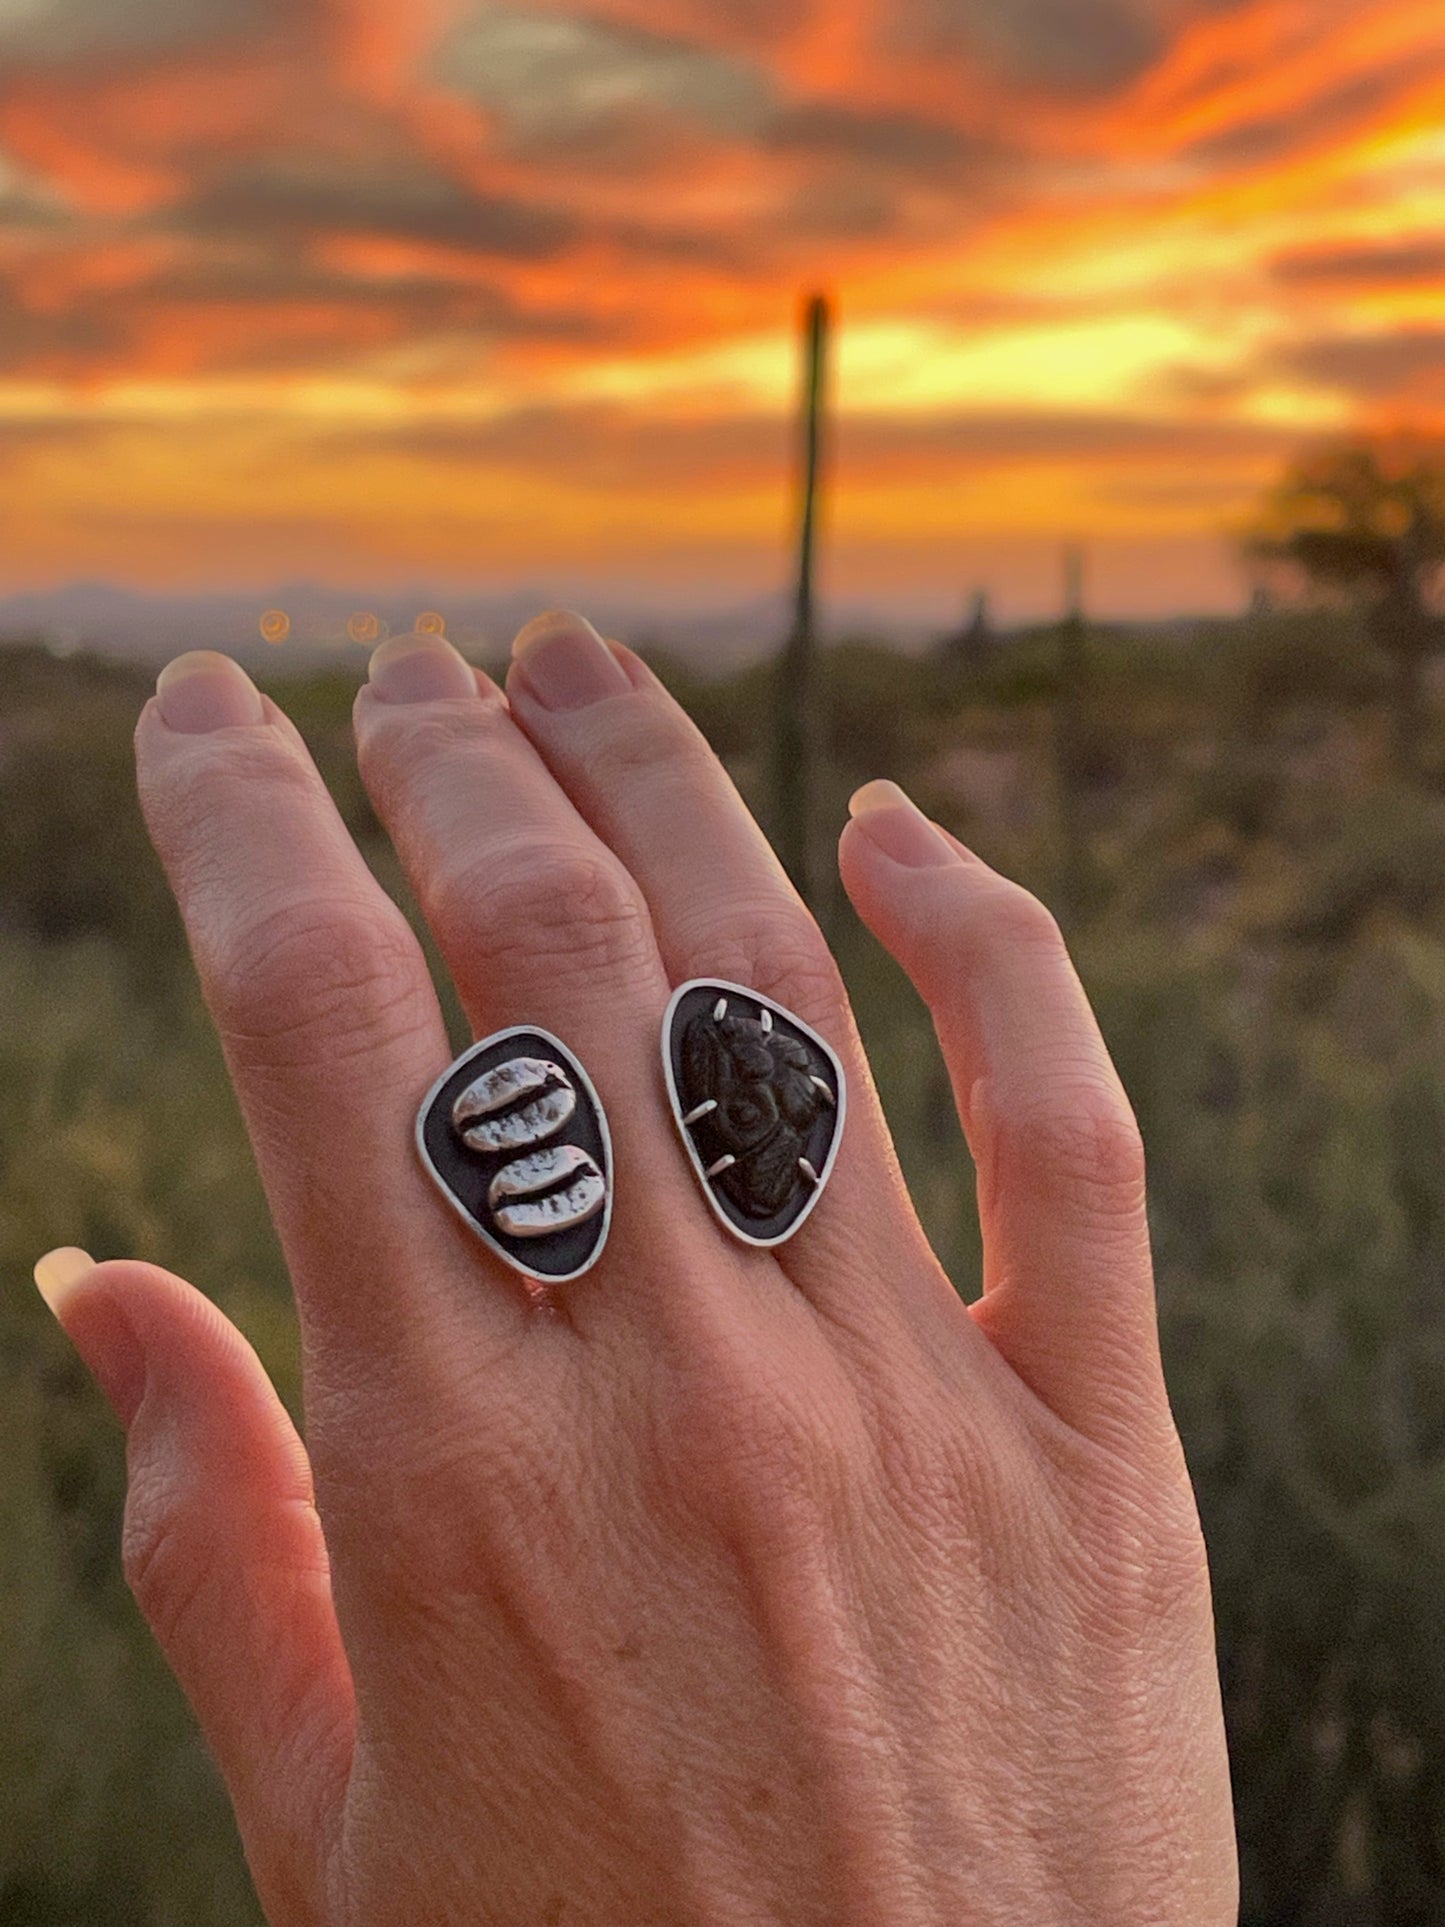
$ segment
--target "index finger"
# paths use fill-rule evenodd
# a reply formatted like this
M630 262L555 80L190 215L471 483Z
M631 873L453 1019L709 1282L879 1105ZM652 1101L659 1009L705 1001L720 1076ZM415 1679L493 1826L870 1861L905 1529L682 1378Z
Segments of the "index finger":
M309 1335L308 1358L327 1358L339 1344L385 1358L436 1309L411 1301L448 1272L457 1277L461 1228L435 1205L411 1142L415 1106L453 1054L423 951L404 915L377 883L348 832L297 730L229 658L198 651L167 668L136 729L139 789L146 822L177 898L208 1005L214 1017ZM509 1292L472 1293L473 1315L515 1320L522 1310Z

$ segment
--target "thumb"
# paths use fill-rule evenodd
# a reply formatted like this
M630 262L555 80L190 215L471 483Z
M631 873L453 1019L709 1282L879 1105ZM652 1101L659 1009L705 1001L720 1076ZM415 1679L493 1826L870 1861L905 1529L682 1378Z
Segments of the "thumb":
M339 1820L354 1731L353 1689L332 1600L329 1566L305 1449L254 1351L234 1325L192 1285L154 1266L125 1260L96 1264L85 1252L64 1248L35 1266L36 1283L126 1428L128 1475L123 1551L126 1578L200 1722L229 1789L257 1888L271 1919L320 1919L328 1836Z

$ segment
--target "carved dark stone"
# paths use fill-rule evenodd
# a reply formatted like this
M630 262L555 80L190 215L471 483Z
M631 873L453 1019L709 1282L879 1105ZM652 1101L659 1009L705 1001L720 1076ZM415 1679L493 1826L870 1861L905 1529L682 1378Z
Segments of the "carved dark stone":
M599 1097L575 1056L549 1032L519 1027L482 1041L456 1060L428 1094L417 1119L416 1143L424 1165L458 1214L509 1265L534 1280L556 1284L578 1276L597 1262L610 1229L612 1178L610 1137Z
M831 1173L843 1126L846 1097L842 1064L826 1042L785 1008L743 987L706 979L683 987L672 999L664 1034L664 1059L675 1116L692 1161L714 1209L736 1234L752 1243L773 1247L792 1236L816 1203Z

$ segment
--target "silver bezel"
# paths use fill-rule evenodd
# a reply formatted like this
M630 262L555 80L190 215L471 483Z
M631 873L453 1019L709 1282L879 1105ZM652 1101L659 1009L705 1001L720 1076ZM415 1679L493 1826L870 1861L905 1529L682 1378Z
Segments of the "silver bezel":
M418 1155L440 1193L463 1224L513 1270L543 1285L564 1285L584 1275L594 1267L607 1244L612 1220L615 1172L613 1148L605 1109L593 1082L572 1047L540 1025L522 1023L483 1038L457 1057L432 1084L417 1112L413 1135ZM558 1050L572 1074L574 1070L593 1106L606 1156L606 1193L600 1235L588 1262L567 1274L535 1270L508 1250L461 1204L430 1156L424 1140L425 1123L440 1092L466 1063L510 1039L523 1036L539 1037Z
M838 1055L825 1039L788 1007L746 986L709 977L690 980L677 988L670 998L662 1025L661 1048L670 1108L690 1161L711 1209L730 1235L757 1249L775 1249L790 1241L815 1210L829 1182L841 1147L846 1119L847 1095L845 1070ZM695 991L714 988L772 1012L803 1033L820 1049L836 1074L837 1119L829 1152L814 1192L792 1225L782 1235L769 1239L755 1237L739 1228L719 1201L683 1116L684 1112L673 1069L671 1045L674 1014L683 999Z

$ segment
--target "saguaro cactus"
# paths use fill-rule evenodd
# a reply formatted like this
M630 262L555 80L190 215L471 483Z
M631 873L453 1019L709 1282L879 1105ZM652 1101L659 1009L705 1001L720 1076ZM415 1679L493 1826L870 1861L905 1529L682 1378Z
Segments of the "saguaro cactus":
M774 709L775 722L773 787L775 844L802 897L817 908L814 869L814 833L817 787L823 746L819 707L815 575L824 456L827 375L832 313L827 297L815 294L807 303L804 318L804 366L799 550L795 607L791 632L779 660Z
M1064 554L1065 614L1059 630L1058 689L1054 720L1055 768L1059 839L1058 914L1067 928L1077 924L1087 911L1092 891L1091 849L1084 819L1087 787L1086 772L1090 667L1085 592L1086 557L1082 547L1069 546Z

